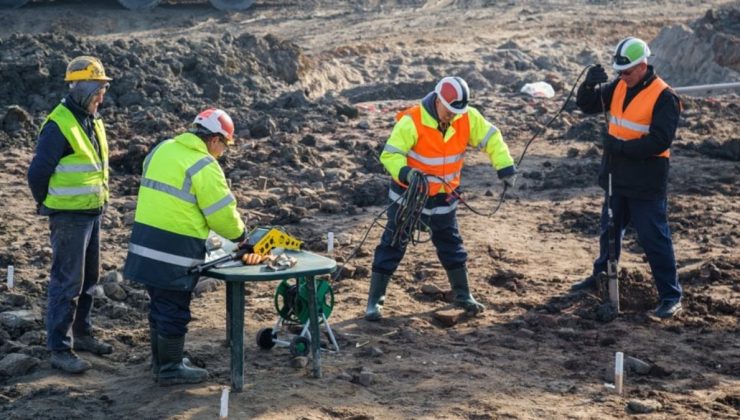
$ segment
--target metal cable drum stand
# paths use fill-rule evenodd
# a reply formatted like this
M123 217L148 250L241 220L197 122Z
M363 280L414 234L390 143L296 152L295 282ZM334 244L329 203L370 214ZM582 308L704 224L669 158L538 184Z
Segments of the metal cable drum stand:
M263 349L270 349L276 345L288 347L293 356L307 356L310 350L310 345L313 338L310 333L309 294L307 283L304 279L298 279L293 283L288 280L283 280L276 289L274 297L275 308L279 316L273 328L263 328L258 331L256 337L257 345ZM316 280L316 306L318 310L320 326L323 325L335 352L339 352L339 348L328 320L335 304L333 291L327 279ZM279 338L279 334L284 330L290 330L292 326L300 328L300 333L287 340ZM320 336L314 339L320 340Z

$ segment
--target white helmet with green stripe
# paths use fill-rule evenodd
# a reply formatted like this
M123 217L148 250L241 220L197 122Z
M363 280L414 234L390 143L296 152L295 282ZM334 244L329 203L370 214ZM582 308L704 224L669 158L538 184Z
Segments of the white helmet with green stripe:
M617 71L625 70L635 66L643 62L646 62L651 53L647 43L640 39L632 37L628 37L619 42L615 50L613 61L613 68Z

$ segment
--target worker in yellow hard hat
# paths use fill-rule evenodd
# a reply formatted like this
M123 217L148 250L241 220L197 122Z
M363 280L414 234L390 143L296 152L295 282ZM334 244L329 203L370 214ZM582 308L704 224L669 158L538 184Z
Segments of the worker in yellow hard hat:
M100 254L100 220L109 200L108 173L108 147L104 125L97 112L112 79L107 76L100 60L89 56L81 56L69 61L64 81L71 83L69 93L53 110L42 124L34 156L28 170L28 183L37 205L38 213L49 217L52 260L48 294L47 329L47 345L51 353L51 365L66 372L80 373L90 368L92 364L76 355L75 349L102 355L112 353L112 346L92 337L91 311L93 304L93 289L99 278Z

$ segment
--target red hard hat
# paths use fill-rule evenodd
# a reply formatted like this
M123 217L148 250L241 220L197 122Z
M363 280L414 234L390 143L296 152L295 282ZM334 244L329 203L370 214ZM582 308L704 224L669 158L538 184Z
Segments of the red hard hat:
M201 126L212 133L221 135L226 139L229 144L233 143L234 129L234 125L230 116L224 111L220 109L210 108L197 115L193 123Z

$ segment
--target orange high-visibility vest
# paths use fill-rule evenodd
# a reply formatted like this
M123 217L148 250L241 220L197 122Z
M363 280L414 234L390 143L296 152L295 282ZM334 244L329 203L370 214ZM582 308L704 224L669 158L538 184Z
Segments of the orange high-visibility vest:
M423 125L421 105L417 105L395 115L398 122L405 114L411 117L415 126L418 137L416 144L407 154L407 163L409 167L418 169L427 175L430 196L436 195L443 187L448 193L459 186L465 151L470 137L470 124L467 112L452 122L449 129L454 129L454 134L445 142L443 135L437 128Z
M639 139L649 133L655 105L661 93L669 87L662 79L656 76L654 80L634 97L625 110L623 105L626 96L627 86L623 79L618 82L613 94L610 107L610 119L608 129L608 133L616 138L626 141ZM670 158L670 148L656 156Z

